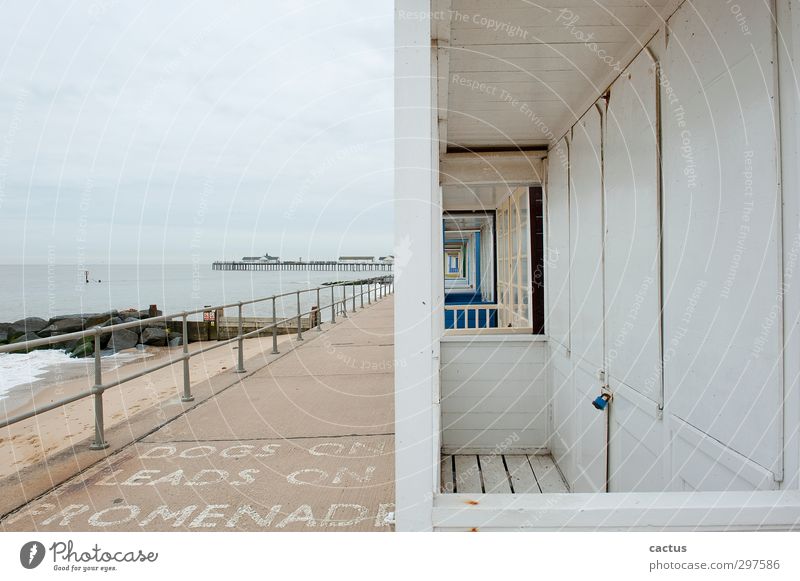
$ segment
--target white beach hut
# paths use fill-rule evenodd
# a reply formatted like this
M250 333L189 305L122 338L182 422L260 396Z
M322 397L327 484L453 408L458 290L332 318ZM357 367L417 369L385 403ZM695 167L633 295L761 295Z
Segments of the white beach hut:
M406 530L788 529L800 527L800 363L798 257L800 251L797 66L800 62L800 7L795 0L735 4L694 0L539 0L396 0L396 429L397 529Z

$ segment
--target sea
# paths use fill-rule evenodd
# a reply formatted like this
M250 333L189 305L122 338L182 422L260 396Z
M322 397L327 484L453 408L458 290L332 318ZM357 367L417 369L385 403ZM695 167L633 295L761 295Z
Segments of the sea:
M48 319L53 316L77 313L95 313L132 308L139 310L155 305L166 314L255 299L317 287L324 283L365 278L388 274L384 272L252 271L214 271L210 263L194 264L38 265L0 265L0 322L11 322L28 317ZM53 366L71 364L67 355L59 351L43 350L24 354L0 354L0 400L15 386L32 383L44 376ZM276 301L276 310L279 317L285 317L297 312L296 294ZM271 300L257 305L246 305L243 309L244 316L271 316ZM301 297L301 310L309 310L316 302L316 293L303 293ZM321 295L322 305L330 304L330 291L326 289ZM238 310L234 307L225 311L227 316L234 316Z

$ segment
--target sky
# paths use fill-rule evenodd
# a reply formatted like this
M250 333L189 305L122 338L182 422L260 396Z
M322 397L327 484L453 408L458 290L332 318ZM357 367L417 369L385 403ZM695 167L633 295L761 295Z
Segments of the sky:
M13 0L0 6L0 264L193 263L268 253L289 259L324 259L346 254L389 254L392 246L393 33L391 0L189 1L76 0Z

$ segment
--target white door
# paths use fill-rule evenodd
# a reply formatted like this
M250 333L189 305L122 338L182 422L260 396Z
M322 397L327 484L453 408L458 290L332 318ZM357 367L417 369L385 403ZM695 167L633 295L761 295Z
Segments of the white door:
M607 379L614 398L609 408L609 491L642 492L664 490L666 483L664 466L667 460L662 421L663 399L661 364L661 277L659 175L658 171L657 90L656 64L647 51L643 51L612 86L605 126L604 143L605 248L606 362Z
M546 199L547 217L546 275L547 297L546 324L550 354L548 361L552 398L552 430L549 447L562 473L571 485L575 479L574 457L575 445L575 396L572 385L571 361L569 357L570 341L570 284L569 280L570 260L569 159L569 147L565 137L548 154Z
M571 353L575 399L575 448L574 452L575 476L572 486L573 492L599 492L607 490L607 432L608 408L599 412L591 403L601 392L602 382L599 375L604 365L603 232L602 159L601 141L602 121L600 109L596 106L590 109L574 127L570 151L570 228L572 264L570 270Z

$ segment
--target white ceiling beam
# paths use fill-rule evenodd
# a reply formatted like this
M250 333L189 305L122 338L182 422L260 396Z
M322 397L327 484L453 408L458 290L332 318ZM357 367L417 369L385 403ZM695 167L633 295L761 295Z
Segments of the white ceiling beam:
M546 155L545 151L514 151L510 152L493 152L479 153L475 152L453 153L448 153L442 156L440 163L440 185L483 185L503 183L510 184L537 184L542 182L543 159Z

